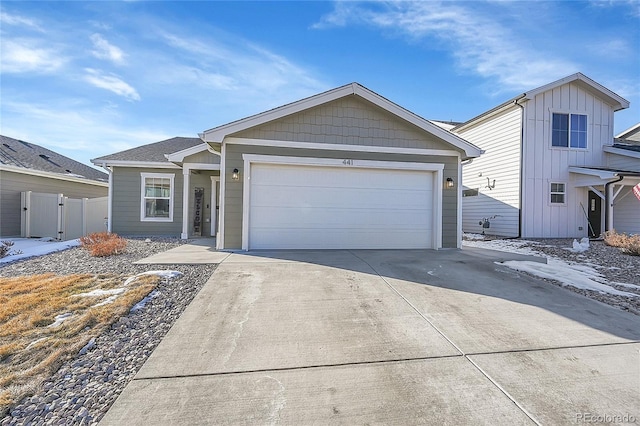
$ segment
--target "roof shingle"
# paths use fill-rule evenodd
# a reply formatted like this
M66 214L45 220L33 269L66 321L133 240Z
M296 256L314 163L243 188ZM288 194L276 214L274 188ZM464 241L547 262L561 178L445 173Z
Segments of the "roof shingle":
M0 164L10 166L39 171L56 173L68 176L81 177L102 182L107 182L109 178L107 174L91 167L38 145L9 137L0 135Z
M179 137L175 137L170 139L133 148L93 159L92 162L113 161L128 161L151 162L168 162L164 154L170 154L184 150L204 143L201 139L197 138Z

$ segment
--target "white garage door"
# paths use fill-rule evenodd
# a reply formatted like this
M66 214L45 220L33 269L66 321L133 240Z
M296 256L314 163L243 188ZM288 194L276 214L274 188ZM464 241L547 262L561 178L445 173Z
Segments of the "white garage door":
M431 248L433 231L433 172L429 171L352 168L296 165L252 164L251 171L249 225L249 239L248 244L250 249L339 249L343 248L370 249Z

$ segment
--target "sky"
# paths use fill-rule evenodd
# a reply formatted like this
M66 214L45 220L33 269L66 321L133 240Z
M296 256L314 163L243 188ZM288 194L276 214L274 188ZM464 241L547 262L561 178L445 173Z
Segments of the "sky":
M531 2L523 1L334 2L108 1L21 2L4 0L0 4L0 134L35 143L91 166L90 159L176 136L196 137L202 131L355 81L427 119L465 121L522 93L579 71L632 102L629 109L615 113L616 135L640 121L640 0Z

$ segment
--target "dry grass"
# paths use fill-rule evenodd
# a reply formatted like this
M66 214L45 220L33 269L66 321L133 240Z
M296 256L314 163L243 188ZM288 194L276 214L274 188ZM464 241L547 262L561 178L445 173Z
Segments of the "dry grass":
M81 245L90 252L90 256L104 257L122 253L125 250L127 243L126 239L119 237L116 233L101 232L99 233L92 233L80 238Z
M50 274L10 278L0 278L0 364L0 418L4 415L11 404L31 393L66 360L72 357L93 337L97 336L120 317L127 314L131 307L151 291L158 284L158 277L151 275L141 277L123 288L124 277L83 275L58 276ZM72 314L58 326L52 326L58 315ZM95 290L107 291L93 296L80 295Z
M629 235L622 233L618 233L614 230L605 232L604 237L604 241L607 245L620 248L622 252L627 254L636 256L640 256L640 235Z

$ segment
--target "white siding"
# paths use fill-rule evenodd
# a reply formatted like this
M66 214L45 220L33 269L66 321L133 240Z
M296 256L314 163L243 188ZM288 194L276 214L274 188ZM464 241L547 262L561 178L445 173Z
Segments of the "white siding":
M586 188L574 188L568 170L568 166L601 166L605 164L603 146L612 144L613 138L613 111L611 107L578 84L570 83L539 94L525 104L525 130L523 176L524 176L522 205L523 237L558 237L565 238L587 236L586 220L580 203L586 206L587 192ZM574 113L586 114L588 122L588 149L551 148L551 117L553 112ZM550 205L549 187L551 182L561 182L567 184L566 204L562 205Z
M634 158L629 156L625 156L611 153L606 153L606 161L607 166L616 169L630 171L640 171L640 158Z
M463 232L481 233L483 228L479 225L480 219L496 217L490 220L491 226L484 233L505 236L517 236L519 232L520 149L521 129L521 107L514 106L506 111L459 133L461 137L485 150L484 154L463 167L462 182L464 189L479 189L478 196L462 198L463 220ZM495 187L489 190L487 178L492 185L495 179Z
M640 200L637 199L632 192L632 186L626 186L624 190L619 194L614 203L614 229L617 231L632 234L640 234Z

